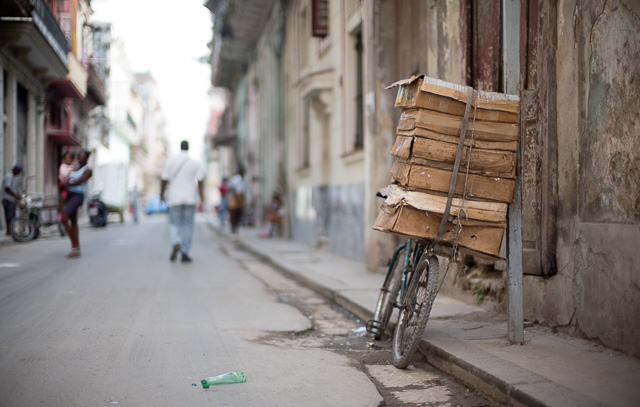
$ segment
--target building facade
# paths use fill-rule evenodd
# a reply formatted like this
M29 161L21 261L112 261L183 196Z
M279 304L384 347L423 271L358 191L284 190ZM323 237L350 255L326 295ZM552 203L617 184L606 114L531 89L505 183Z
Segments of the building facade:
M68 55L69 43L56 18L44 1L23 2L19 1L5 1L0 6L0 69L2 76L0 95L0 112L2 116L2 123L0 127L0 169L4 174L17 164L23 166L22 181L23 190L35 194L44 195L47 181L45 174L51 163L46 161L47 134L45 127L49 120L51 84L56 80L65 80L68 74Z
M136 73L134 77L136 93L142 104L142 114L139 125L141 134L141 143L134 147L133 157L132 161L140 164L140 175L133 178L130 184L130 191L136 189L147 196L159 195L159 181L164 164L167 158L168 142L165 132L165 120L161 106L157 97L156 82L151 72Z
M284 10L280 2L265 0L242 9L235 9L230 1L208 2L207 6L214 12L214 36L211 44L212 54L212 86L226 88L227 107L218 127L216 136L210 137L212 145L220 151L214 155L222 165L220 169L224 175L232 176L240 165L245 169L245 178L248 188L245 200L245 223L258 224L264 217L273 192L284 193L286 183L285 132L283 110L285 93L283 89ZM244 33L231 39L227 38L227 30Z
M371 230L380 207L374 192L389 183L390 150L400 112L394 108L395 92L384 87L418 73L484 90L521 96L519 167L515 201L509 208L508 258L512 272L523 273L524 318L595 339L634 355L640 355L640 320L636 317L640 312L638 252L632 247L639 237L638 138L637 102L640 98L637 62L640 58L640 7L636 1L604 1L480 0L408 1L374 0L291 0L268 8L284 7L283 106L281 113L285 127L286 182L289 228L292 238L313 245L327 245L330 251L365 261L371 270L383 264L394 245L394 238ZM273 43L259 42L275 19L272 12L261 17L265 24L236 25L243 20L244 1L210 3L232 5L229 10L213 8L222 18L216 24L221 46L237 44L238 38L253 38L250 48L238 49L246 59L236 66L232 57L225 62L235 81L213 83L228 87L234 98L227 119L228 139L243 143L251 139L252 126L246 116L266 114L273 119L278 113L251 113L256 84L251 69Z

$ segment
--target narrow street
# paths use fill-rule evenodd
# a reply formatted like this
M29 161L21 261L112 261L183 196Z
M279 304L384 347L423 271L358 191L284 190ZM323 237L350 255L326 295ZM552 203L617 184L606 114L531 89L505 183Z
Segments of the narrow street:
M153 406L245 405L250 406L376 406L380 405L481 406L493 404L424 363L401 372L389 365L388 343L368 349L368 337L361 332L363 323L315 293L292 282L267 265L209 229L201 217L195 234L192 265L168 262L168 233L164 216L145 217L141 224L111 224L105 229L81 228L82 259L67 260L68 241L55 236L26 244L0 247L0 390L2 406L94 406L98 405ZM248 382L202 389L199 379L232 371L244 371Z

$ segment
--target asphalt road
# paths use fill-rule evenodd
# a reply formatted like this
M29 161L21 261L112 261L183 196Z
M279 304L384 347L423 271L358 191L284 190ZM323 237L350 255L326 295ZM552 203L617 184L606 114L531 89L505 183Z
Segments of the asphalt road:
M170 247L165 216L145 217L140 224L110 224L106 229L81 228L82 258L70 260L64 258L70 247L66 238L50 237L33 242L0 247L0 406L373 406L438 405L483 406L492 403L422 362L402 372L389 365L388 343L370 349L360 321L307 288L303 288L208 228L201 218L197 224L191 265L168 261ZM244 371L247 382L202 389L200 379L233 371Z
M0 405L5 406L98 406L103 405L146 406L331 405L376 406L382 399L367 375L355 368L347 357L326 350L281 348L249 341L264 332L299 332L312 328L310 320L297 309L283 302L260 281L241 267L237 261L225 255L203 223L198 224L192 254L193 264L169 263L168 232L164 217L137 224L111 225L104 229L82 228L81 233L82 259L65 259L69 242L60 238L49 238L27 244L0 247ZM245 383L201 389L199 379L231 371L244 371L249 380Z

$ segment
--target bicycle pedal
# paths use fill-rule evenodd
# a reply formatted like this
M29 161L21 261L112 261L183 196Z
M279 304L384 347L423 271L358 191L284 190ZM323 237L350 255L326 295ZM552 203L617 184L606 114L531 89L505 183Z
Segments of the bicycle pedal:
M375 335L381 333L382 329L381 330L382 327L380 322L375 320L368 320L366 326L366 331Z

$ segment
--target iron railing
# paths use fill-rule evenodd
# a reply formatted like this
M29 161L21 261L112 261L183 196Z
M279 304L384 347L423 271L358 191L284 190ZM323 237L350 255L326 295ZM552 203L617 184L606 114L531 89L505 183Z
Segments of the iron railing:
M33 5L32 17L33 17L36 24L50 43L56 52L66 64L67 60L68 42L59 24L51 11L44 1L45 0L31 0Z

